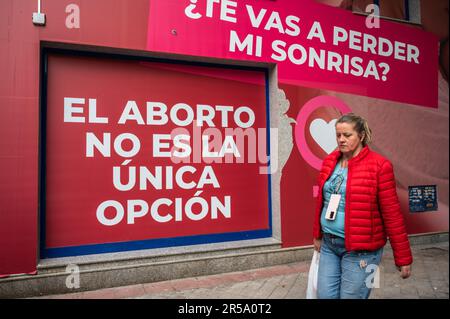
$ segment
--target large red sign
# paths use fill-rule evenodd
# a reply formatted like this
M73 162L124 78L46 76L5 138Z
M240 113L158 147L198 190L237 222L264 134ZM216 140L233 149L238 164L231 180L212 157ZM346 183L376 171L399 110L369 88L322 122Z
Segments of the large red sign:
M252 0L153 0L150 5L147 50L202 56L278 63L279 80L283 83L321 88L436 108L437 104L438 58L438 39L431 34L415 28L388 21L374 22L375 16L358 16L346 11L317 3L311 0L280 0L274 1Z
M271 236L268 175L260 173L262 164L257 160L251 160L246 147L251 144L249 133L255 133L254 138L263 139L261 145L266 146L265 134L267 125L266 74L264 70L226 69L213 66L183 65L49 54L48 61L46 148L45 231L44 256L59 256L171 245L170 239L178 239L177 244L184 244ZM237 141L238 132L247 140L244 144Z

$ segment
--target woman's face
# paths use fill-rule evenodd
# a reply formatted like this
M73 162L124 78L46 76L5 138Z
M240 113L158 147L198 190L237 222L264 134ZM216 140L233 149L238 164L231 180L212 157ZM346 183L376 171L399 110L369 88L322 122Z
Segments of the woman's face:
M343 153L352 154L356 151L362 149L362 136L360 137L358 133L354 128L354 124L348 123L338 123L336 126L336 134L337 142L339 150Z

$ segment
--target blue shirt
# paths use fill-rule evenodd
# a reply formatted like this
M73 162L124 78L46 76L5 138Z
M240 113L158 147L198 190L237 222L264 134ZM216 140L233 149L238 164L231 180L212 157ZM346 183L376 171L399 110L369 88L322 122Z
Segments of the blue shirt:
M345 238L344 224L345 220L345 201L346 187L348 172L348 168L342 168L338 163L329 179L325 183L323 189L323 203L324 203L321 215L321 224L322 232L326 233L330 233L340 237ZM325 215L332 194L334 193L342 195L338 207L337 214L335 220L326 220Z

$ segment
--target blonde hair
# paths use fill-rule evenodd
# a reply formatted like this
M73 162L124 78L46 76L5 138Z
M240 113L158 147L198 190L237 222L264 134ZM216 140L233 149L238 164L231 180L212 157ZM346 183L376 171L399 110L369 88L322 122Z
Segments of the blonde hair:
M349 123L354 125L354 129L360 136L364 135L362 139L362 145L365 146L371 143L372 141L372 132L368 125L368 124L367 120L360 116L355 114L356 113L348 113L343 115L337 120L336 125L340 123Z

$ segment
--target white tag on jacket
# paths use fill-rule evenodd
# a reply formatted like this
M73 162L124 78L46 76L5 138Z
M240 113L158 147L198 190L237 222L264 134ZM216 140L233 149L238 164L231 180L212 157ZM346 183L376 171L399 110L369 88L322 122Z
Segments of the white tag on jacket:
M335 220L341 197L341 195L337 194L332 194L325 214L325 218L328 220Z

